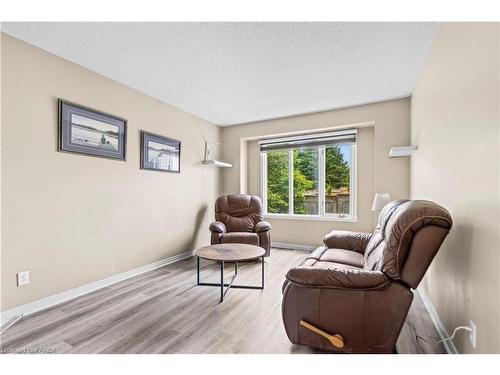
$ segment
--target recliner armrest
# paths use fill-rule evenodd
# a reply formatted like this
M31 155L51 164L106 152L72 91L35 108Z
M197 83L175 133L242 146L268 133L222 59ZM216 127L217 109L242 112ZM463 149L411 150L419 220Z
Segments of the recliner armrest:
M219 221L215 221L210 224L209 229L211 232L226 233L226 228L225 224Z
M329 248L336 248L350 250L358 252L364 254L365 249L368 243L372 236L372 233L366 233L334 230L329 233L323 238L323 243Z
M325 268L306 266L299 266L289 270L286 276L286 280L305 286L322 288L345 289L379 289L383 288L390 283L390 279L386 275L379 271L371 271L360 269L339 269L333 268L329 269Z
M260 221L255 225L254 230L256 233L265 232L271 230L271 224L265 221Z

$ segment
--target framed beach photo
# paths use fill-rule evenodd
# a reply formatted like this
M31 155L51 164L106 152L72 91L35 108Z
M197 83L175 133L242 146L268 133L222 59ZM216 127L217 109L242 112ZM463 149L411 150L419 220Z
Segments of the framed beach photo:
M180 173L180 158L181 142L177 140L157 135L143 131L141 131L141 169L145 169L166 172Z
M116 159L126 161L126 136L127 120L101 112L59 99L58 101L59 109L59 144L58 151L75 153L99 157Z

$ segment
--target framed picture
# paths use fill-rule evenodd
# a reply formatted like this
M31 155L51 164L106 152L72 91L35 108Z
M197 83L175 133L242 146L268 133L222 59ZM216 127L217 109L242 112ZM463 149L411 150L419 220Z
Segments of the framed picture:
M159 171L168 172L180 173L180 157L181 143L180 141L157 135L143 131L141 131L141 169L155 170Z
M100 157L116 159L126 161L126 136L127 120L101 112L59 99L58 101L59 111L59 144L58 151L63 152L68 152Z

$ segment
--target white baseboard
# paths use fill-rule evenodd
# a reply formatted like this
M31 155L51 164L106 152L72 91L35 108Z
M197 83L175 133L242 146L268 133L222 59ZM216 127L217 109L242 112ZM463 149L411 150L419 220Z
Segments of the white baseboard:
M312 251L316 249L318 247L306 245L294 244L286 243L272 242L272 247L275 248L304 251Z
M437 331L444 345L445 349L448 354L459 354L457 349L452 340L447 340L449 339L449 335L444 325L440 319L438 314L435 308L425 290L421 285L417 290L426 308Z
M8 323L12 318L26 316L73 299L113 284L169 264L193 256L194 251L192 250L180 254L157 261L131 270L126 272L103 279L60 293L8 310L1 312L1 326Z

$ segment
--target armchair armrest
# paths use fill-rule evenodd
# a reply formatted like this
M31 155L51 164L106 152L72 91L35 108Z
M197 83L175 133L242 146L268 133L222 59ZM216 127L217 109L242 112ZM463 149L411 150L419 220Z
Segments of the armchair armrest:
M324 245L330 248L337 248L355 251L359 253L364 254L365 249L368 243L372 236L372 233L366 233L345 231L333 230L323 238Z
M226 228L225 224L219 221L215 221L210 224L209 228L211 232L224 233L226 233Z
M306 286L323 288L342 289L381 289L391 282L386 275L379 271L371 271L359 269L351 269L323 268L307 266L299 266L289 270L285 278L292 282Z
M255 225L254 230L256 233L265 232L271 230L271 224L265 221L260 221Z

